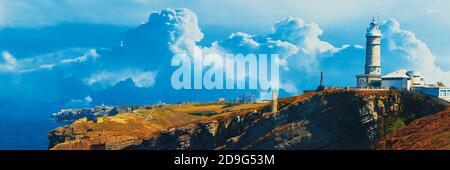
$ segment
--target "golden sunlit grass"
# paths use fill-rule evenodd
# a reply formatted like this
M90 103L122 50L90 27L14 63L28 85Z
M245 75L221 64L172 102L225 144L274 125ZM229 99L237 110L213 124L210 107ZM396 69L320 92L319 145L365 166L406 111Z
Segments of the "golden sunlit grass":
M114 116L102 118L98 118L96 122L85 120L87 119L82 119L71 125L75 129L87 138L97 141L107 141L108 138L126 136L136 138L143 138L158 134L161 130L165 129L181 127L187 125L198 122L225 120L225 121L231 119L232 117L244 115L253 112L266 112L271 110L267 108L271 106L271 102L253 103L244 103L225 102L221 103L198 103L178 104L156 105L150 109L142 110L136 110L130 113L120 113ZM281 106L285 105L294 101L304 100L315 94L313 93L295 97L280 99Z
M165 107L165 109L169 109L179 113L189 113L208 112L220 112L220 110L226 105L220 104L212 103L210 104L180 104L172 105Z
M228 109L231 111L238 111L242 110L251 109L259 108L263 106L267 105L267 103L243 103L245 104L241 104L233 106Z
M109 138L119 138L125 136L135 138L144 138L159 133L160 130L183 126L197 122L214 120L218 117L226 118L238 114L246 114L256 110L260 110L269 105L266 103L192 103L188 104L159 105L146 110L137 110L130 113L120 113L114 116L98 118L96 122L91 121L87 121L87 119L80 119L70 126L88 138L98 142L105 141ZM207 114L214 113L211 115Z

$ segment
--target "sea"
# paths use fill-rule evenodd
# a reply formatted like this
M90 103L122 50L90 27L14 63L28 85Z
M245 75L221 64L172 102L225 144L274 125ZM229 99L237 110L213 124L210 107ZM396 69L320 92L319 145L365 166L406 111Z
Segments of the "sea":
M54 112L58 111L60 108L52 106L39 104L27 104L23 105L5 104L0 104L0 150L48 150L49 141L47 137L48 132L60 126L66 125L67 123L56 122L49 116Z

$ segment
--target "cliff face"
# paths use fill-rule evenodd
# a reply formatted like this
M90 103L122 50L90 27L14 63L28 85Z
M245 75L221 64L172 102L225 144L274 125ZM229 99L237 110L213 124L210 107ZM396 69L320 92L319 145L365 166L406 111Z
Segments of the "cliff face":
M145 106L97 106L93 108L68 109L63 109L57 112L52 114L51 117L60 122L73 122L77 120L82 118L86 118L89 120L96 121L97 117L102 117L113 116L119 113L125 112L129 112L135 110L149 108Z
M432 114L444 109L447 105L437 99L414 93L391 91L358 91L329 90L319 93L309 93L295 97L280 99L278 112L272 114L270 103L259 108L242 110L220 114L193 122L156 131L137 137L119 139L125 135L111 135L115 137L93 140L94 136L84 131L80 133L74 132L73 125L57 129L49 134L50 148L57 149L94 149L98 148L103 149L374 149L377 141L389 133L397 131L417 118ZM114 132L108 131L100 134L100 136Z

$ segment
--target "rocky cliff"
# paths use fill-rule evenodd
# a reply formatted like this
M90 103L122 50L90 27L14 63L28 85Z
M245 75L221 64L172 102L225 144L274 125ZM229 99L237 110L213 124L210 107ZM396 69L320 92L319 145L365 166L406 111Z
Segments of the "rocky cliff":
M389 91L373 91L328 90L321 92L313 92L289 98L280 99L278 112L272 114L270 102L250 107L224 105L209 116L191 117L176 124L164 125L158 122L154 110L122 114L110 117L108 121L94 122L87 121L75 123L73 125L59 128L49 133L50 144L49 148L54 149L375 149L378 141L388 134L398 131L418 118L438 112L446 108L447 103L434 98L419 94L407 92ZM175 106L160 109L165 112L170 109L175 115L171 121L186 117L180 105L177 111ZM121 122L112 126L106 126L106 122L110 122ZM161 119L166 119L173 114L166 113ZM152 119L142 120L146 117L151 115Z
M129 112L135 110L147 108L149 108L145 106L97 106L93 108L66 109L63 109L57 112L52 114L51 117L52 118L59 122L72 122L82 118L87 118L85 119L96 121L97 117L102 117L113 116L119 113L125 112Z

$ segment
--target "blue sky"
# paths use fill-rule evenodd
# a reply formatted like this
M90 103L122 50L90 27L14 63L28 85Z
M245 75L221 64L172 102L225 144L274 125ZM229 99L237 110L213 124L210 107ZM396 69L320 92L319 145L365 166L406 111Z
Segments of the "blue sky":
M282 79L283 96L294 95L316 87L320 70L324 71L327 85L349 86L354 85L355 75L363 72L365 40L364 33L374 13L380 16L383 32L382 61L384 73L401 69L413 69L422 71L429 83L440 81L450 84L450 38L450 19L450 2L443 0L417 1L363 0L316 1L282 0L263 1L251 0L244 1L228 0L157 1L143 0L120 1L80 0L75 1L37 0L22 1L10 0L0 0L0 101L15 102L38 102L55 103L64 107L82 107L100 104L147 104L159 102L176 102L186 100L214 100L219 97L231 98L247 91L173 91L167 78L173 70L170 66L170 59L173 54L190 51L197 48L207 51L224 53L229 52L269 52L280 53L285 59L287 64L282 67ZM264 93L251 91L263 97ZM168 15L177 19L172 21Z

